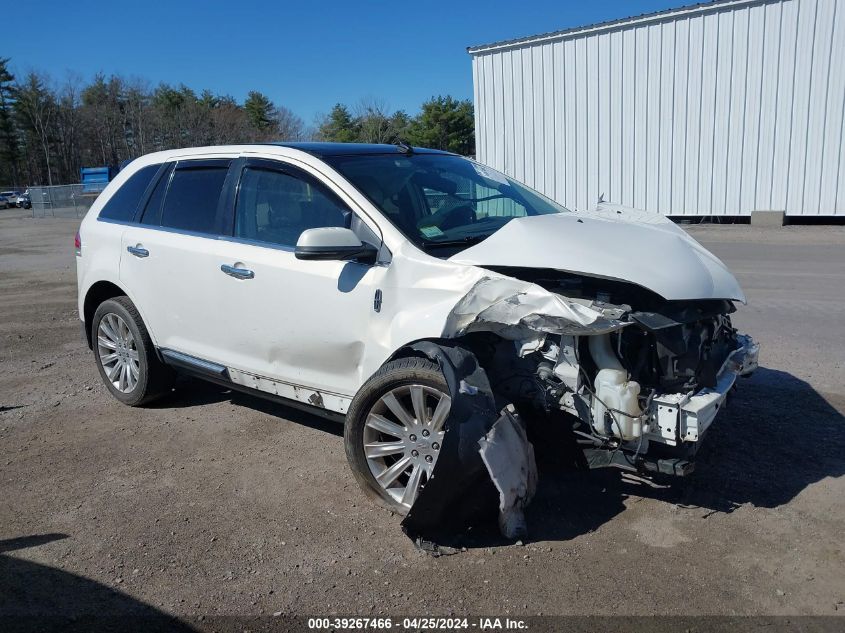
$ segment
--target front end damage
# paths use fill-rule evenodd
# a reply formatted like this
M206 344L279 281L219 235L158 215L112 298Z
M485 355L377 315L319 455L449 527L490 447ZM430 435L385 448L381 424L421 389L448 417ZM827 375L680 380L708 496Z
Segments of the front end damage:
M667 301L655 293L631 283L551 270L490 268L491 274L479 280L452 310L442 336L472 353L485 376L482 388L487 422L480 423L476 414L473 430L451 420L446 436L453 435L478 475L482 463L499 496L500 528L511 539L525 533L521 511L532 495L536 475L530 443L526 451L523 430L539 414L553 413L584 455L582 463L592 468L617 467L638 472L685 475L693 471L695 453L738 377L751 374L757 366L758 346L751 337L737 332L731 325L732 301L724 299ZM434 490L423 491L404 524L409 535L426 533L420 516L433 517L433 509L445 507ZM454 483L463 471L461 462L440 458L428 487L437 488L438 474ZM451 379L458 393L463 380L459 372ZM491 442L498 438L497 453L490 450ZM453 394L453 398L467 399L467 392ZM498 453L500 460L484 459ZM513 436L509 452L507 438Z
M623 283L549 271L512 271L524 277L533 276L532 284L509 278L486 278L477 283L458 305L449 324L457 337L476 332L490 332L500 339L488 338L486 342L497 349L485 359L492 383L518 406L561 410L574 416L574 432L591 445L624 460L603 464L601 458L591 453L592 464L615 465L682 474L689 472L695 450L739 375L749 375L757 366L758 346L750 337L736 332L729 318L735 307L729 300L665 301L650 291Z

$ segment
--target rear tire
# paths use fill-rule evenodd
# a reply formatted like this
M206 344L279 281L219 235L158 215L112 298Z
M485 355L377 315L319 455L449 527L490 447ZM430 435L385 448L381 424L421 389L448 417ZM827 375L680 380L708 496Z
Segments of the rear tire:
M106 387L117 400L129 406L141 406L149 403L171 390L175 377L174 371L159 360L148 332L136 308L127 296L118 296L105 301L96 309L91 326L91 340L98 370Z
M451 404L448 385L438 365L427 358L409 357L388 362L367 381L353 399L345 420L344 439L347 458L356 480L365 492L386 507L402 515L407 513L433 470L439 453Z

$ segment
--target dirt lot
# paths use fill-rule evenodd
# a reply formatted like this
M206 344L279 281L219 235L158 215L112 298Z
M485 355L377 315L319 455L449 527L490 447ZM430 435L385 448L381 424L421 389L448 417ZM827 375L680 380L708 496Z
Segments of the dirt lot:
M0 614L172 614L199 626L201 617L282 613L390 615L477 614L845 614L845 366L845 230L841 227L796 227L762 230L742 226L693 228L692 233L733 268L750 298L734 321L762 342L761 369L747 381L709 434L695 476L673 488L654 488L630 481L616 472L565 472L545 477L528 517L532 537L524 546L505 544L491 535L475 536L466 552L437 559L418 552L398 528L398 518L371 504L359 491L346 464L339 425L197 382L184 381L173 397L150 409L129 409L111 399L101 384L77 320L73 238L77 220L29 219L24 211L0 211Z

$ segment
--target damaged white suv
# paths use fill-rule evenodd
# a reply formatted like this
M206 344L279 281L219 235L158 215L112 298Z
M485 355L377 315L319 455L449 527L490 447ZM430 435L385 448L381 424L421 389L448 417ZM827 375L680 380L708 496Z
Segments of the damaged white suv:
M151 154L131 162L103 192L82 222L76 244L80 317L105 385L119 401L139 406L168 391L178 371L345 420L345 449L356 477L365 489L417 523L414 530L434 524L473 480L492 482L500 495L500 510L526 503L532 485L531 427L554 425L578 445L587 464L685 475L691 468L693 454L737 377L756 368L757 344L731 327L730 314L745 297L732 273L715 257L670 221L657 215L601 205L593 212L572 212L503 174L454 154L399 145L289 144L194 148Z

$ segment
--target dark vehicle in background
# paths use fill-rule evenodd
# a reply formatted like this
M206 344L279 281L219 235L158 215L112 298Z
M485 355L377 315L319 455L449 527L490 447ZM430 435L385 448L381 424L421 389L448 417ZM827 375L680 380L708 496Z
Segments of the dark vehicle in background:
M16 203L18 207L26 209L30 209L32 206L31 197L28 189L17 197Z

